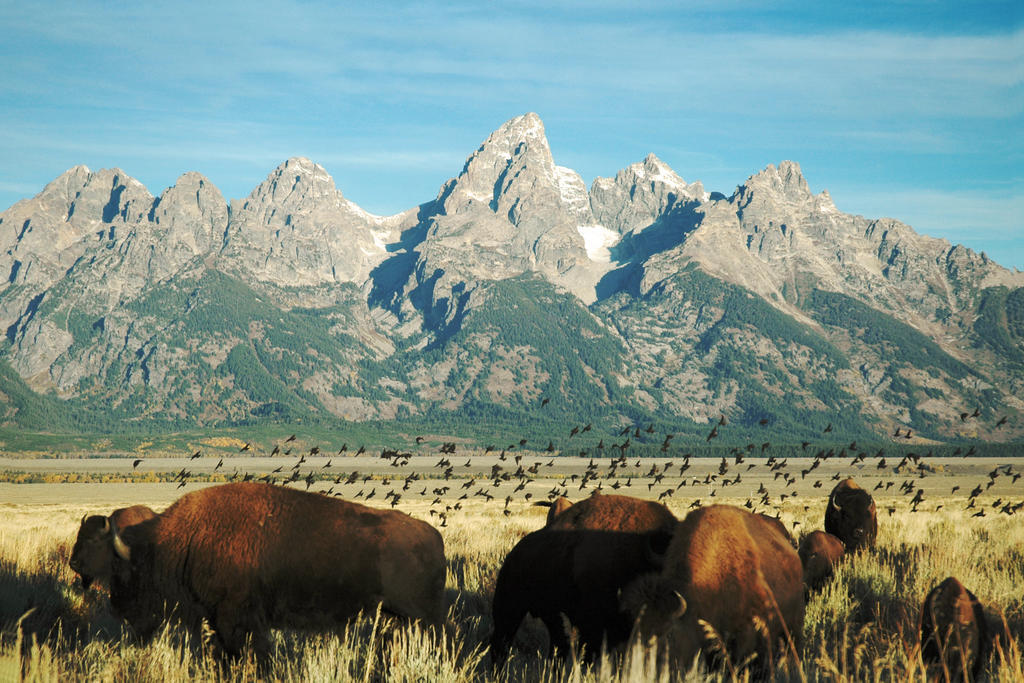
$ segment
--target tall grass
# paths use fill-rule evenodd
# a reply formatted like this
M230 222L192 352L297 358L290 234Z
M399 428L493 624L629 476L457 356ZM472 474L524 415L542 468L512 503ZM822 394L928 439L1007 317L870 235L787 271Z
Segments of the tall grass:
M274 631L271 661L262 670L252 658L224 663L204 644L190 642L178 626L168 623L151 643L138 644L115 616L101 591L82 592L67 564L82 507L0 506L0 680L59 681L518 681L522 680L590 682L731 680L730 671L708 673L699 660L687 669L666 669L653 648L637 643L621 652L547 660L547 633L539 622L528 619L520 630L511 656L501 670L493 670L486 649L491 626L490 602L497 573L505 554L522 536L543 524L544 509L522 508L507 518L498 506L471 503L443 529L448 559L448 621L443 633L369 613L334 631L319 633ZM917 632L920 607L928 590L946 576L955 575L982 600L1001 610L1013 638L1001 643L985 669L991 680L1024 681L1021 636L1024 624L1024 524L1014 517L973 518L960 511L918 512L900 509L890 516L883 513L877 548L849 558L839 567L834 581L809 598L799 662L775 673L778 681L925 681ZM821 526L824 502L782 509L784 523L810 531ZM681 518L686 512L682 504L675 511Z

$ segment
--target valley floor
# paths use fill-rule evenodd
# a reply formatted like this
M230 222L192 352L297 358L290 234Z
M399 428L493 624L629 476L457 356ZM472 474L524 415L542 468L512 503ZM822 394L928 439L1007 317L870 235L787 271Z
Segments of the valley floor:
M653 651L641 645L594 663L545 660L546 632L540 623L529 619L520 630L508 668L494 673L486 650L495 577L506 554L523 535L543 525L546 509L532 504L557 488L580 500L600 485L603 491L664 500L679 518L697 503L725 502L779 515L795 537L822 526L827 497L837 477L850 476L874 494L879 510L878 547L843 564L833 582L808 602L800 664L777 674L778 680L923 680L917 631L921 603L930 588L950 574L1004 614L1013 639L988 665L993 680L1024 680L1021 640L1024 632L1024 516L1000 512L1005 505L1024 501L1024 481L1012 477L1024 468L1024 461L932 460L924 468L897 472L870 457L864 462L830 460L802 476L813 460L793 459L773 471L763 457L727 462L724 475L721 460L693 460L682 475L678 457L665 475L665 459L633 460L610 477L608 461L597 461L596 476L579 488L590 459L552 459L544 454L524 454L520 465L539 474L494 484L489 478L495 464L514 472L516 463L478 456L448 456L454 469L448 480L439 477L438 456L415 458L400 469L379 458L351 458L324 468L327 459L308 458L301 467L325 470L310 488L340 492L346 499L377 490L369 504L381 505L386 490L402 493L397 508L440 527L448 556L449 637L442 638L411 625L380 625L371 614L340 632L314 635L275 631L276 653L267 677L276 680L423 680L468 681L511 680L592 681L729 679L729 675L659 668ZM144 648L125 636L101 592L83 592L67 562L81 516L140 502L160 510L182 494L208 483L189 482L181 489L177 483L0 484L0 680L23 673L39 680L251 680L258 677L251 661L221 668L206 650L182 644L180 631L170 627ZM256 459L230 464L258 477L292 461ZM90 468L131 471L131 461L77 461ZM217 461L199 458L186 467L212 474ZM74 468L68 462L40 461L50 473ZM353 484L334 484L334 478L360 472ZM968 509L969 495L976 486L984 488ZM922 499L914 511L910 501L920 489ZM420 475L401 491L409 473ZM174 459L172 471L181 470L183 459ZM29 468L29 461L18 461L19 471Z

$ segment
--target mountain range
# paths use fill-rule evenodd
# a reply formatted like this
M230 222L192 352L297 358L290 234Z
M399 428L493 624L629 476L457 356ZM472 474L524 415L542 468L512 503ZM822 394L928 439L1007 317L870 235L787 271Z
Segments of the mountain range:
M228 201L206 177L191 171L157 197L120 169L72 168L0 216L0 321L6 333L0 354L0 419L9 427L115 429L120 425L178 428L258 421L423 420L436 422L601 419L623 425L652 421L695 436L722 418L798 440L834 422L838 433L928 441L1017 439L1023 434L1021 391L1024 380L1024 277L965 247L922 235L894 218L872 219L840 212L826 190L814 195L796 162L771 164L726 195L685 180L653 154L588 187L577 172L554 163L541 118L532 113L514 118L489 135L434 198L391 217L374 216L346 198L323 167L306 158L287 159L244 199Z

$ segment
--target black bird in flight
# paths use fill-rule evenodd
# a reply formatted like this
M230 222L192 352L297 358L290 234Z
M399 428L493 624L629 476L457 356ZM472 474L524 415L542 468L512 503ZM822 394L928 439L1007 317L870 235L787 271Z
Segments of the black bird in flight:
M288 437L285 441L285 443L287 443L295 440L297 435L293 434L292 435Z
M133 463L133 469L137 468L138 466L142 461L142 459L135 459Z

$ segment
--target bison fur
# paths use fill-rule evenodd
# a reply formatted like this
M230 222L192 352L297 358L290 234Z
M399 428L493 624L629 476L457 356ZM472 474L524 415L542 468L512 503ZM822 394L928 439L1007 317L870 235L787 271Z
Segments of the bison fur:
M540 619L546 626L552 651L566 651L569 641L563 619L569 622L590 655L600 652L602 644L613 647L627 640L631 629L631 621L618 605L618 593L633 579L658 567L654 561L665 548L677 520L664 505L623 496L597 494L564 510L548 526L525 536L505 558L497 579L492 608L494 627L491 640L492 661L498 666L504 661L520 623L528 613Z
M875 502L870 494L854 482L852 478L847 478L836 485L830 494L824 520L825 531L839 538L845 546L848 552L875 546L878 528Z
M443 621L446 566L442 538L436 529L401 512L376 509L314 493L256 483L235 483L198 490L182 497L159 516L113 534L112 606L144 638L149 638L171 608L194 632L205 619L225 652L237 656L250 638L258 658L267 654L269 627L323 628L341 624L361 611L377 609L437 625Z
M637 635L645 642L657 637L660 655L677 667L689 667L700 652L710 666L720 666L726 656L737 666L753 658L754 676L765 675L773 669L777 652L799 652L804 616L804 596L801 563L788 532L776 520L730 505L714 505L693 510L677 527L666 552L661 572L638 578L622 595L622 605L635 617Z

